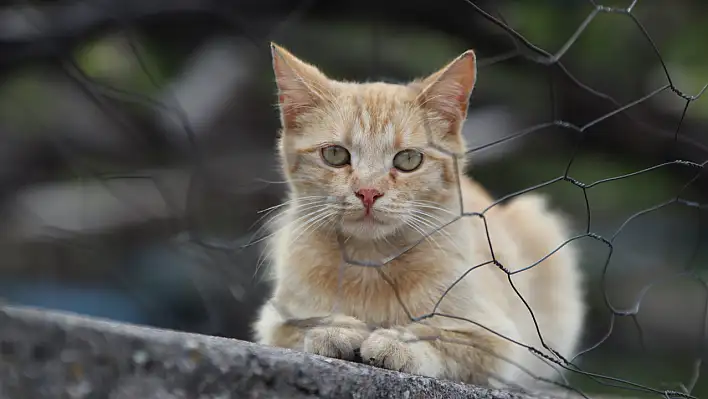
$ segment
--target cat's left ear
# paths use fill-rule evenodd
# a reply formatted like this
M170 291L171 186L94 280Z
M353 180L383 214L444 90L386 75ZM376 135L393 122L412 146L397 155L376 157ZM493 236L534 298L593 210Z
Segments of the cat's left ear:
M419 83L422 88L417 100L422 107L432 110L440 115L450 123L459 123L465 119L469 103L469 98L476 83L476 56L472 50L468 50L442 68Z

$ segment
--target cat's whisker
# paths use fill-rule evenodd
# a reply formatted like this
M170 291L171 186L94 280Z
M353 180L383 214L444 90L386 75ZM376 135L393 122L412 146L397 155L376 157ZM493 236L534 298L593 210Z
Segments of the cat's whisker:
M440 231L442 233L448 233L444 231L444 227L446 227L446 222L442 220L434 214L418 209L411 209L410 212L415 214L420 215L429 219L432 219L431 222L436 222L434 227L436 231Z
M268 239L268 238L272 237L282 230L290 227L291 225L296 224L300 220L304 219L322 211L326 209L319 206L312 206L307 209L317 208L313 211L311 211L281 226L269 234L260 238L255 241L245 244L244 247L251 246ZM284 215L288 213L286 212Z
M407 219L405 220L404 221L405 225L411 228L417 232L419 234L420 234L421 238L427 239L430 237L429 236L425 231L420 228L416 220L414 219Z
M299 229L300 231L297 236L296 235L290 242L296 242L302 235L308 231L317 223L323 219L327 220L325 219L337 214L329 209L322 209L323 212L316 215L312 217L304 223L302 225Z
M411 204L424 205L435 206L443 210L448 212L452 212L450 209L442 207L442 205L438 202L429 201L425 200L408 200L410 201L406 201Z
M288 205L291 205L289 209L301 209L306 206L317 204L322 200L319 199L309 199L308 201L300 203L296 203L295 204L296 200L292 200L284 202L284 203L267 208L260 212L267 212L257 219L248 229L249 230L266 218L274 212ZM285 214L286 212L280 213L282 214L275 215L270 219L265 222L261 226L254 234L255 235L261 230L265 227L269 225L273 222L278 218Z
M280 208L288 205L294 203L300 202L304 200L319 199L323 199L328 197L326 196L306 196L304 197L296 197L292 199L288 200L276 205L257 211L258 214L271 210Z
M266 244L259 258L254 272L254 276L256 275L266 260L270 258L272 254L275 250L275 248L272 248L272 241L266 239L271 237L281 230L290 226L293 223L290 223L284 226L283 226L267 236L263 237L263 240L266 240ZM313 211L309 214L316 214L318 211ZM278 216L283 216L287 214L285 212Z
M254 178L254 181L257 181L262 182L268 184L287 184L291 182L298 182L303 180L301 179L293 178L290 180L269 180L261 178Z
M439 233L445 236L449 239L454 243L455 242L452 237L445 229L447 227L445 222L441 220L434 215L418 210L414 210L413 212L419 219L428 221L430 223L430 227L433 228L432 234Z
M427 236L434 240L436 235L440 234L445 238L451 241L454 247L454 243L449 236L445 236L443 231L438 228L432 223L420 217L413 216L413 220L414 220L427 229L430 229L426 233Z
M424 235L428 237L434 238L434 235L439 232L435 225L429 222L417 215L413 214L408 214L409 219L415 222L422 230Z
M327 215L321 218L320 218L319 222L314 222L312 226L311 225L311 229L310 233L312 233L319 230L325 226L327 225L327 223L331 221L331 217L336 215L336 212L329 212L331 213Z
M258 259L254 273L256 275L267 259L271 256L274 249L271 249L271 241L266 241L266 245ZM286 225L281 227L272 233L264 237L260 240L266 240L274 235L278 232L285 228L291 227L292 224L297 223L301 219L308 216L315 216L320 210L315 210L294 220ZM298 209L300 211L313 208L316 206L320 206L319 201L312 201L306 204L298 204L301 205L308 205L307 207ZM286 211L275 217L281 217L287 215L287 211ZM294 210L297 208L294 207L287 210ZM309 198L317 198L315 195ZM329 198L328 196L323 198ZM303 198L308 198L306 197L300 197Z
M338 221L333 221L333 222L329 224L329 228L325 231L325 240L329 239L332 233L332 232L337 231L337 228L336 227L338 223Z
M417 231L425 241L428 241L436 246L439 250L443 250L437 241L430 235L425 232L420 226L419 222L414 219L408 219L405 224Z
M281 219L287 216L291 216L300 215L304 212L318 207L323 207L329 205L325 202L321 201L312 201L314 202L305 203L291 206L283 212L273 217L265 223L272 224Z
M251 229L269 215L275 211L289 205L296 207L312 204L316 203L327 197L321 196L309 196L305 197L294 198L286 201L282 203L257 211L258 214L265 212L266 213L257 219L249 228L249 230Z
M439 224L439 225L432 221L425 218L433 218L438 219L434 216L420 211L415 210L411 210L412 213L409 216L414 219L428 227L433 230L427 235L432 236L439 233L441 235L457 250L459 254L463 253L459 247L456 242L448 232L444 230L444 224Z
M419 208L433 209L436 210L452 215L456 217L459 216L458 213L452 211L439 206L439 204L434 203L426 201L425 202L419 201L408 201L408 204Z
M393 247L394 245L389 241L387 236L383 236L382 238L385 243Z
M288 215L288 211L294 211L296 210L300 212L306 211L315 208L320 207L324 205L324 203L320 201L314 201L306 203L294 205L287 209L286 211L276 215L262 224L253 234L252 239L254 238L264 229L271 226L283 218Z
M291 213L284 213L283 217L289 216L293 218L276 230L276 232L288 227L298 226L302 224L301 222L305 221L310 218L324 211L328 210L327 204L317 204L315 205L309 206L297 212Z
M274 250L274 249L270 248L270 242L267 242L267 243L258 258L256 266L253 275L254 278L258 273L263 265L265 264L266 260L270 258Z

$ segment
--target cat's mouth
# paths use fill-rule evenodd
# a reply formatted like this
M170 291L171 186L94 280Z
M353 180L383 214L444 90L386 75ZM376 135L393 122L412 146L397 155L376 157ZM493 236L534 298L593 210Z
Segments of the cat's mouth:
M384 221L379 218L374 212L373 210L367 210L363 212L363 213L357 220L358 222L376 224L384 224Z
M350 211L346 218L348 222L350 222L371 225L382 225L387 224L387 217L385 216L385 212L372 208L368 209L364 208L362 209L358 209L354 211Z

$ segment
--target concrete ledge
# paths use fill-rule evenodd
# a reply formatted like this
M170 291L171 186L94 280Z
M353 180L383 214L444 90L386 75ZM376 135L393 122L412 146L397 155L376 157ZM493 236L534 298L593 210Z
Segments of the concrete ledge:
M266 347L243 341L143 327L58 312L15 306L0 306L0 398L63 398L158 399L259 398L469 398L501 399L524 398L519 394L486 389L400 373L294 351Z

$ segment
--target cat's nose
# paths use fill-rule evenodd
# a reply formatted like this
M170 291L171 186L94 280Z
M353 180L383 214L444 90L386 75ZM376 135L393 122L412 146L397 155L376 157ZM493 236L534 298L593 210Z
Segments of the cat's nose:
M367 209L371 207L377 199L384 195L378 190L371 188L363 188L356 191L355 194L362 202Z

